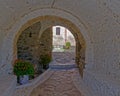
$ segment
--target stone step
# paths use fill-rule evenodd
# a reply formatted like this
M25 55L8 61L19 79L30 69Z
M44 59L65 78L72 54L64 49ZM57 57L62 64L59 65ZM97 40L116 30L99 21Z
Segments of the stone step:
M55 65L49 65L50 70L51 69L55 69L59 70L63 69L67 70L75 68L77 68L77 65L75 64L64 65L60 64L62 65L53 64Z

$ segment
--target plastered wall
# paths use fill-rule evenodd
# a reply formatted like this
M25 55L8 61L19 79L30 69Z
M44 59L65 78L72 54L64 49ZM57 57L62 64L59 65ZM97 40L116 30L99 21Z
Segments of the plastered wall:
M6 61L8 56L9 57L12 55L4 55L8 53L3 53L3 51L2 46L5 40L5 38L9 33L11 29L19 22L21 24L19 21L24 17L30 18L29 17L28 13L29 14L37 10L42 9L54 9L54 11L52 11L52 14L56 14L56 10L58 10L69 14L76 18L84 27L86 29L85 32L81 31L82 32L86 34L90 39L89 41L85 41L93 45L93 50L94 56L91 58L93 58L91 62L87 62L86 68L85 71L86 72L85 76L85 80L89 82L90 78L87 78L88 74L88 68L90 72L95 73L93 77L97 77L97 76L109 78L113 81L110 82L115 82L120 81L120 9L119 11L120 7L119 8L120 3L119 0L74 0L74 3L73 0L45 0L22 0L18 1L14 0L9 1L7 0L1 0L0 3L0 13L1 11L0 18L0 47L1 45L0 52L0 64L2 67L3 63L6 63L10 60ZM93 86L89 84L93 84L95 79L93 78L92 77L91 82L87 83L89 87ZM65 16L65 14L57 13L57 15ZM72 20L72 17L65 17L68 18ZM80 25L76 23L78 27L82 25ZM86 45L87 49L90 45ZM98 79L101 83L103 81L99 79ZM89 54L89 51L85 52ZM34 17L35 13L34 15L31 15ZM5 45L9 45L9 43ZM91 63L92 62L92 65L90 65ZM7 50L10 48L6 49ZM91 57L87 58L88 59ZM115 95L118 96L120 95Z

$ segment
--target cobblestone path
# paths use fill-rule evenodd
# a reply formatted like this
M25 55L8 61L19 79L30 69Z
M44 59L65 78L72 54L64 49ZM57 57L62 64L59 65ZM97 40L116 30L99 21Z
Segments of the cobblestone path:
M76 73L74 72L78 71L74 68L75 69L63 70L64 69L60 70L56 70L52 76L46 81L45 82L34 89L33 90L30 96L84 96L82 95L81 94L74 85L72 79L72 75Z
M38 83L37 87L32 86L30 87L24 87L16 90L13 96L79 96L83 96L74 84L75 84L76 81L74 81L79 75L78 69L77 69L74 58L75 58L75 57L74 53L70 53L70 52L63 53L57 52L58 53L53 53L53 58L54 58L52 63L50 64L53 64L49 66L49 73L52 72L53 72L51 76L52 77L50 77L42 83ZM45 78L47 77L42 77ZM30 95L29 94L30 92Z

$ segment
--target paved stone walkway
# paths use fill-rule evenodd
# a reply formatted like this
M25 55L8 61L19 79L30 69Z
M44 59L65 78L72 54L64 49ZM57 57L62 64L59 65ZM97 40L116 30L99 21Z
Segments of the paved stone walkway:
M73 73L74 75L76 71L75 67L74 69L66 70L56 70L52 76L46 81L42 84L35 88L32 92L30 96L83 96L77 89L73 83L72 77Z
M50 77L42 83L39 84L39 81L38 83L39 85L32 90L32 93L31 90L33 86L29 87L21 88L20 89L15 91L14 96L83 96L74 84L75 75L79 72L78 71L76 68L77 67L75 63L74 57L73 53L66 52L64 53L53 53L53 61L50 65L50 71L48 72L53 72L51 76L52 77ZM30 95L27 94L31 93L30 94Z

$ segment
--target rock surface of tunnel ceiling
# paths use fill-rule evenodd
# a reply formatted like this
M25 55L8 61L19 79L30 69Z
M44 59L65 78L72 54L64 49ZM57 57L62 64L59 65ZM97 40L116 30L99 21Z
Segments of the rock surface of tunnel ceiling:
M76 42L76 62L78 65L79 66L81 75L83 74L83 69L85 65L85 49L86 47L84 39L80 32L80 30L76 28L76 26L69 21L62 18L57 17L53 16L42 16L44 17L40 17L27 22L27 24L25 24L25 28L21 31L20 30L20 35L18 36L17 45L18 50L17 48L18 59L22 59L27 60L33 63L33 64L37 64L41 55L45 54L49 54L51 57L52 49L52 26L58 25L63 26L69 29L75 38Z

